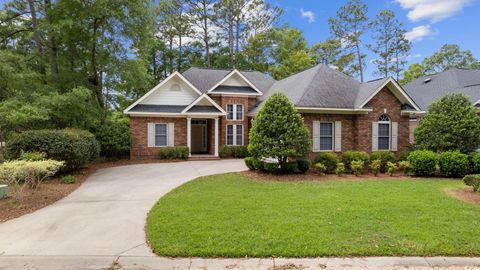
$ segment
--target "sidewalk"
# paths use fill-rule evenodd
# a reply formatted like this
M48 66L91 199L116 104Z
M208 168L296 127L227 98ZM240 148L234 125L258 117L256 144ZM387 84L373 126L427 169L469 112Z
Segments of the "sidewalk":
M176 259L157 257L122 256L118 257L112 256L4 256L0 256L0 270L12 269L19 270L23 269L42 270L96 270L100 269L113 270L227 270L300 270L323 269L397 269L445 269L480 270L480 258L446 257L377 257L355 258L315 258L293 259L282 258L248 259L217 259L183 258Z

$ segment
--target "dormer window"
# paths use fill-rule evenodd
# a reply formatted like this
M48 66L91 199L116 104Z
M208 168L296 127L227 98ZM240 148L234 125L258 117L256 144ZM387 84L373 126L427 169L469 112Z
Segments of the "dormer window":
M170 90L171 91L181 91L181 88L179 84L175 83L171 85Z

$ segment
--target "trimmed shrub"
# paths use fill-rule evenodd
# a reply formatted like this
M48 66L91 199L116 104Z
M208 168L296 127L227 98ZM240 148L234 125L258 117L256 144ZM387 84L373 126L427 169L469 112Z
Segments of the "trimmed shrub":
M254 158L253 162L253 166L255 170L261 171L265 171L265 163L262 161Z
M188 159L189 155L189 148L186 146L176 146L174 147L162 147L160 150L159 155L159 159L175 160L176 159Z
M466 175L463 179L463 181L466 185L471 186L472 186L474 192L480 192L480 174L476 174L472 175Z
M468 174L470 169L470 164L468 155L460 153L459 151L448 151L440 154L438 161L440 169L440 174L445 177L462 177Z
M244 158L249 156L248 149L247 151L247 146L232 146L222 145L220 148L219 153L220 157L225 158Z
M374 159L376 160L372 160L370 166L372 173L376 176L377 176L381 169L382 163L383 162L379 159Z
M11 185L26 185L33 189L37 189L41 185L45 179L54 175L65 165L63 161L50 160L36 161L16 160L14 161L8 161L3 163L0 167L0 182L4 182Z
M387 171L390 176L394 176L393 175L396 171L397 170L397 166L396 163L392 162L387 162Z
M255 170L254 164L255 158L251 157L246 157L244 160L245 164L249 169L250 170Z
M353 172L355 176L358 176L362 174L363 173L364 163L365 165L364 161L360 160L352 160L351 163L350 167L352 172Z
M370 158L369 157L368 153L367 153L363 151L347 151L342 154L342 163L344 163L347 168L348 168L352 167L350 166L352 161L357 160L363 161L364 165L369 163Z
M336 172L337 176L341 176L345 171L345 167L344 163L337 163L337 167Z
M326 166L326 173L335 173L336 167L338 162L338 158L336 154L331 152L324 152L326 153L321 153L316 156L314 160L314 162L315 164L320 163Z
M46 154L42 152L24 152L22 149L19 160L32 161L41 161L46 159Z
M62 182L65 184L74 184L76 180L75 176L71 175L67 175L62 177Z
M381 166L380 171L383 173L385 173L387 169L387 163L390 162L395 162L395 156L393 152L387 151L374 151L376 152L372 152L370 156L370 160L380 160L381 162Z
M480 173L480 152L477 152L472 155L472 161L474 170L476 173Z
M420 176L430 176L434 174L436 170L437 159L437 155L433 151L425 150L417 150L410 153L408 157L408 161L412 167L412 171L415 175Z
M299 159L301 160L297 160L297 165L298 169L301 173L305 173L310 169L311 163L309 160Z
M65 169L69 170L77 168L87 164L93 161L99 156L100 146L93 134L84 130L68 129L62 130L31 130L11 136L7 142L5 149L6 158L11 160L20 158L22 151L27 152L42 152L46 154L46 158L61 161L65 161Z
M280 172L280 168L278 163L272 163L264 162L263 166L266 173L276 174Z
M100 145L101 155L107 157L124 157L129 155L131 143L130 136L130 129L129 125L127 121L121 121L118 120L114 121L109 121L101 125L96 132L96 137Z
M316 171L319 176L324 176L327 170L327 166L321 163L316 163L314 166Z
M406 150L404 150L399 153L397 157L397 161L406 161L408 159L408 155L413 151L410 149Z
M289 174L296 173L294 172L298 171L298 165L297 161L293 161L285 163L284 163L280 169L282 173Z

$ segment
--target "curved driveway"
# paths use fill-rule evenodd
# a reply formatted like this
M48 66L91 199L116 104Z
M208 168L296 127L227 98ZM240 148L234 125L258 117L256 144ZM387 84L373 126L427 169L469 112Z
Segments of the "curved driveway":
M67 197L45 208L19 218L8 221L0 225L0 255L18 255L22 256L43 255L108 256L153 256L145 242L145 236L144 229L147 213L159 198L176 187L197 177L213 174L246 170L242 160L221 160L219 161L193 161L173 163L162 163L133 165L103 169L96 172L79 188Z

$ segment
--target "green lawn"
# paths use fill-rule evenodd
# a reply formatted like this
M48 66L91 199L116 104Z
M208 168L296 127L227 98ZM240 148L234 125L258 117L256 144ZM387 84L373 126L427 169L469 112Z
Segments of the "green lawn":
M272 182L251 180L239 174L225 174L200 178L176 189L161 199L154 207L148 217L147 234L152 247L158 255L169 256L236 257L255 257L283 256L292 257L323 256L389 256L398 255L421 256L446 255L480 256L480 208L450 197L445 193L445 189L463 187L461 180L434 180L416 179L394 180L337 180L310 182Z

